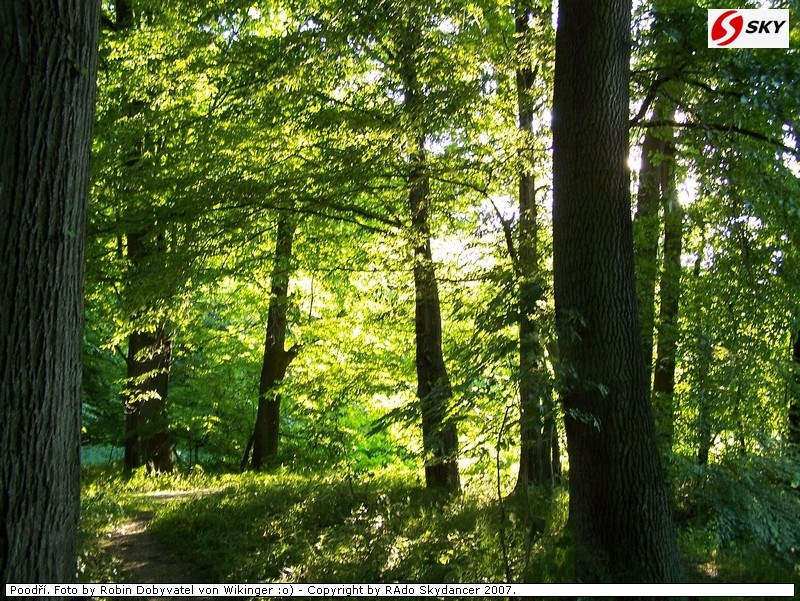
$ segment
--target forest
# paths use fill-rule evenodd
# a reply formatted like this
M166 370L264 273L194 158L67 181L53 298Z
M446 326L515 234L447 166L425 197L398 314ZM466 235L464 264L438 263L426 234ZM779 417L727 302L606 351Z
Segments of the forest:
M507 582L800 583L800 24L795 0L741 1L737 8L789 8L790 49L710 49L707 10L718 5L702 0L513 0L105 0L30 3L1 11L3 53L20 59L0 64L0 185L2 392L2 572L4 582ZM126 542L148 557L154 572L135 572L121 550ZM123 540L135 523L148 534Z

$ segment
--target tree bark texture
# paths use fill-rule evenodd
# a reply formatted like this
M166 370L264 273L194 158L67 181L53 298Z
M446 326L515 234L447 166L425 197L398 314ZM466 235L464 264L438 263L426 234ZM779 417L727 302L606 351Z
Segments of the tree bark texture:
M295 218L289 212L282 212L278 220L273 270L271 281L271 291L265 340L265 346L259 386L259 401L253 439L252 467L257 470L270 464L277 458L280 438L280 415L281 395L274 390L284 378L289 364L297 352L297 346L287 351L285 345L287 326L287 314L289 303L288 291L291 271L293 238L296 226Z
M519 333L520 441L520 457L517 488L523 489L530 485L555 484L560 480L560 454L550 379L547 370L539 323L543 316L538 306L545 293L539 261L537 212L534 177L527 157L527 145L523 143L523 155L520 162L518 199L519 203L519 218L517 272L519 287L518 329ZM516 74L519 126L523 138L533 135L535 74L531 64L530 56L534 35L534 22L549 27L551 6L534 8L530 2L522 2L516 6L515 22L518 62Z
M128 336L127 375L127 386L125 393L126 424L124 468L129 471L145 464L152 471L171 471L174 467L174 459L169 427L167 403L170 369L172 358L172 339L168 327L162 322L153 327L135 330ZM163 252L164 241L158 235L154 241L146 234L129 232L126 237L128 259L134 271L155 252Z
M554 150L554 286L560 350L561 382L570 465L570 521L573 537L576 577L584 582L681 582L682 572L658 451L636 303L629 183L627 166L631 2L624 0L559 2L553 120Z
M76 574L76 540L79 503L79 468L83 285L88 173L95 92L99 3L79 0L48 1L16 0L0 6L0 240L0 336L5 350L0 355L0 450L0 577L4 583L48 583L73 581Z
M419 43L419 31L417 25L409 24L406 38L399 41L403 59L401 73L404 89L404 114L406 118L410 145L409 160L409 204L413 253L413 271L415 287L415 335L417 383L417 395L420 401L426 482L428 488L452 492L461 489L457 463L458 443L456 425L447 415L447 405L453 395L442 352L442 325L438 287L432 255L429 220L430 200L430 185L426 162L425 134L419 120L421 105L421 87L418 80L415 54Z
M657 351L653 384L653 402L659 446L664 451L670 451L673 445L675 416L674 395L677 345L678 341L678 317L681 289L681 258L683 234L683 210L678 201L674 164L674 145L670 142L665 145L666 154L660 166L664 218L663 263L660 282L660 307L657 331Z

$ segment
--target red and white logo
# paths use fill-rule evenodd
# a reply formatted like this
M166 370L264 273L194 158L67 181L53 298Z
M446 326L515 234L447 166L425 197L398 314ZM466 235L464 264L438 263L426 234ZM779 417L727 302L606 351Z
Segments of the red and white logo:
M714 20L710 32L712 40L717 46L722 47L727 46L736 40L743 30L744 20L743 16L736 10L727 10Z
M708 48L789 48L789 11L785 9L708 9Z

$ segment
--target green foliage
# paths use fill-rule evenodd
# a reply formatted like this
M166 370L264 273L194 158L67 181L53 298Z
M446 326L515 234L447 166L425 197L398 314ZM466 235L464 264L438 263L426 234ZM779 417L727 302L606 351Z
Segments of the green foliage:
M550 107L554 32L547 26L522 53L534 68L536 120L530 133L518 129L515 69L519 65L512 10L497 2L214 2L182 0L169 4L138 0L135 27L103 32L89 234L84 343L84 443L120 446L123 440L126 337L137 329L166 324L175 341L169 395L170 432L183 469L238 467L255 421L277 217L293 210L298 222L290 288L288 343L302 347L277 390L283 398L280 466L274 474L213 477L200 471L120 480L91 472L83 490L83 579L114 580L116 566L96 538L146 506L157 511L153 528L167 547L190 550L193 560L217 580L422 581L506 580L503 538L513 579L542 582L570 580L566 492L509 499L501 512L495 494L498 464L502 492L511 489L518 464L518 216L514 205L520 168L535 175L540 278L525 297L535 308L549 391L577 386L567 366L557 364L550 276ZM784 576L800 545L796 464L786 452L787 404L797 390L788 342L798 331L800 199L796 132L798 54L794 52L707 50L705 8L690 0L665 0L636 6L632 146L638 146L656 97L674 105L678 184L687 191L678 333L675 445L667 457L683 547L690 565L713 567L727 581ZM425 134L433 248L442 303L444 352L454 394L450 417L458 421L466 495L441 504L415 485L421 476L419 417L414 370L414 293L408 211L409 150L419 130ZM410 52L419 68L420 114L403 115L403 53ZM143 494L161 488L220 488L206 497L157 506ZM127 250L131 235L143 232L148 243L146 256L133 260ZM563 315L577 337L586 325L580 315ZM709 446L709 466L694 465L703 444ZM604 430L589 413L572 417ZM583 383L604 394L606 383Z
M104 544L115 528L134 517L138 510L138 500L126 488L116 469L110 474L107 468L84 468L82 474L80 523L79 530L78 580L85 582L117 582L123 576L120 572L121 560Z
M800 579L800 572L791 572L797 561L797 553L800 548L800 489L797 484L800 465L788 458L779 459L758 457L734 458L705 467L676 456L669 465L675 504L675 515L687 560L697 565L700 571L716 571L724 581L760 582L794 580ZM753 559L759 563L747 565Z

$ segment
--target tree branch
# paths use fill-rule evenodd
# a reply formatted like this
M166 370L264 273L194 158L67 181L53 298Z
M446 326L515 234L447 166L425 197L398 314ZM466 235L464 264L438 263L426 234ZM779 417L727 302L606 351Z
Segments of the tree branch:
M767 143L800 159L800 150L788 146L781 141L756 131L746 128L739 127L734 125L718 124L711 124L695 122L681 122L673 120L653 120L639 123L631 121L630 123L631 127L641 127L645 128L656 127L670 127L682 129L701 129L718 132L726 133L737 134L761 141Z

